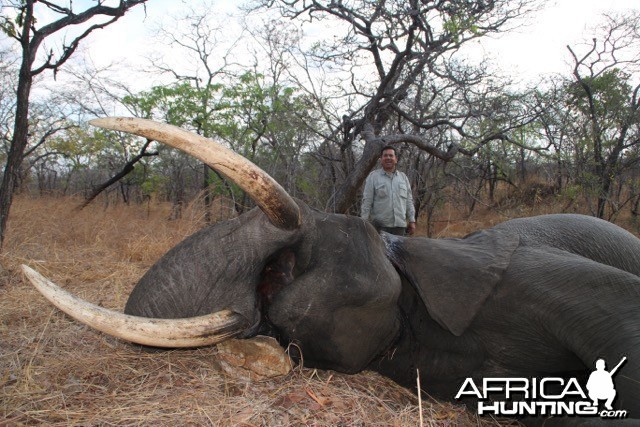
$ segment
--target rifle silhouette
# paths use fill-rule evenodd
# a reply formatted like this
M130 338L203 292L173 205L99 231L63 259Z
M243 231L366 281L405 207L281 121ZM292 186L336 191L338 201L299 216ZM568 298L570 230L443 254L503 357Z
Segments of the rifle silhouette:
M616 372L626 360L627 358L625 355L618 364L610 371L610 375L613 376Z

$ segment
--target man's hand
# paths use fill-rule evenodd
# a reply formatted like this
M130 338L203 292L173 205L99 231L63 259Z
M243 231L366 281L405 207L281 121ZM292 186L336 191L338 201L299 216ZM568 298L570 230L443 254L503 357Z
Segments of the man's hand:
M407 230L407 234L412 235L414 234L416 227L416 222L410 222L408 225Z

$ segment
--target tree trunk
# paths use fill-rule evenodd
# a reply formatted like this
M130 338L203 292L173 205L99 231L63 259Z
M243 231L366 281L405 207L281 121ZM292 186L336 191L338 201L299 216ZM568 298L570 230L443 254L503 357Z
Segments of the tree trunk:
M117 174L105 182L95 187L91 194L86 197L84 202L75 209L78 210L82 210L94 200L98 195L115 183L119 181L134 170L137 163L145 157L154 156L160 154L157 151L148 153L146 151L153 140L148 139L140 151L134 158L124 165L123 169ZM128 197L123 193L123 199L127 205L128 203Z
M640 216L640 194L636 196L634 201L631 207L631 213L634 218L636 218Z
M527 176L526 165L526 152L524 148L520 148L520 181L523 185L526 181Z
M597 210L596 214L599 219L604 219L605 215L606 205L610 195L611 187L611 179L609 176L608 171L605 170L604 175L601 180L601 184L599 189L597 201Z
M211 211L213 202L209 185L209 174L211 169L208 165L203 163L203 176L202 189L204 192L204 211L205 215L204 219L206 224L211 224L212 222Z
M19 74L17 89L16 108L13 138L8 155L0 189L0 251L2 247L6 236L6 229L10 210L21 165L28 140L28 126L29 100L33 77L31 71L32 57L29 42L29 33L26 29L31 27L33 4L27 8L22 39L22 61Z
M16 108L13 137L7 158L2 182L0 186L0 251L4 243L9 213L17 183L19 178L20 168L28 141L29 97L34 76L39 74L46 70L52 70L56 72L69 58L75 51L80 41L86 37L95 30L103 28L119 19L130 8L147 0L121 0L116 7L105 6L101 2L79 14L74 14L70 10L56 21L47 24L37 29L33 13L35 0L23 0L7 7L19 10L21 18L19 40L22 53L22 57L18 81L16 99ZM96 15L110 16L111 20L93 25L64 45L61 53L56 59L52 52L37 69L32 69L39 47L46 38L66 27L73 26L86 22ZM38 2L51 11L59 12L60 7L47 2Z
M365 126L365 130L361 133L366 141L362 156L353 169L346 178L344 182L331 198L327 206L327 211L338 213L346 213L355 199L358 190L361 186L370 172L375 166L377 161L380 156L380 151L383 146L383 141L375 136L371 126Z

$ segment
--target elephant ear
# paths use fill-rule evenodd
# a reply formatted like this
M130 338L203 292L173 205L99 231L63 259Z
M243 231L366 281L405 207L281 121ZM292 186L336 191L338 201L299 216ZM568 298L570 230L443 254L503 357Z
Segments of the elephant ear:
M510 262L512 255L519 243L519 236L503 231L491 229L477 232L460 239L403 238L384 234L387 244L388 254L392 262L416 290L432 318L456 336L461 336L469 326L487 299L501 279Z

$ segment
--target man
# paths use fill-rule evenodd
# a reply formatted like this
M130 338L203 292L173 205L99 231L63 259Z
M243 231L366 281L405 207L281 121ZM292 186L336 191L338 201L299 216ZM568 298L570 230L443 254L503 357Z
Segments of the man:
M364 190L361 212L361 217L366 220L370 220L377 229L396 235L414 234L416 225L415 212L409 180L405 174L396 170L397 160L397 152L393 146L385 146L382 150L380 159L382 168L374 171L367 177Z

